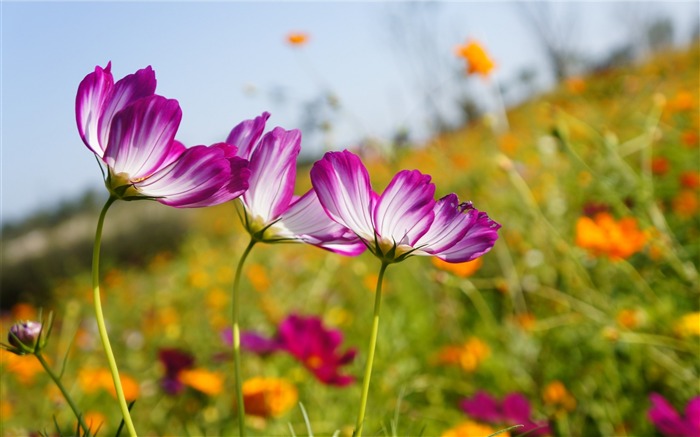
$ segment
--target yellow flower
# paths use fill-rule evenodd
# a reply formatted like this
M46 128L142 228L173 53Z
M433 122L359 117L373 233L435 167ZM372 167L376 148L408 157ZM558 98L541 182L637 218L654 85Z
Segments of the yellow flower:
M561 381L555 380L548 384L543 391L543 400L546 405L551 405L565 411L573 411L576 407L576 401Z
M456 55L466 60L468 64L467 69L467 74L480 74L486 78L495 66L494 62L490 58L480 43L474 40L469 40L466 45L461 45L456 48Z
M490 355L490 349L486 343L475 337L472 337L466 342L458 347L453 345L444 347L438 352L437 363L447 365L457 365L467 372L472 372Z
M186 369L181 371L178 376L180 382L210 396L215 396L219 394L223 391L223 375L218 372L213 372L199 368L194 369Z
M606 255L612 259L624 259L643 249L647 240L647 235L638 229L636 219L631 217L624 218L616 222L610 214L604 212L596 214L593 219L584 216L579 218L576 225L576 244L580 247L586 249L594 255Z
M443 432L441 436L444 437L487 437L495 433L497 430L488 425L483 424L471 421L467 421ZM499 433L498 436L509 437L511 433L507 432Z
M633 329L640 325L640 314L639 310L633 309L623 309L618 313L616 318L619 325L625 328L629 329Z
M474 274L482 265L482 258L477 258L471 261L459 263L450 263L436 257L432 257L432 261L434 266L442 270L447 271L459 277L465 278Z
M242 388L244 400L245 412L251 415L263 417L273 417L282 415L294 406L298 399L298 393L295 386L283 379L258 377L245 381Z
M301 46L305 45L308 41L309 37L307 33L303 32L289 32L286 38L288 43L293 46Z
M689 313L683 316L678 320L674 326L674 330L678 336L685 338L692 336L700 336L700 312L692 312L694 313Z

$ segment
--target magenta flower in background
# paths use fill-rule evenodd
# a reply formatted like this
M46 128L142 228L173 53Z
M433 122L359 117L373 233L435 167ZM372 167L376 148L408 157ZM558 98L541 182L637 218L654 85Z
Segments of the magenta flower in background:
M246 228L255 240L267 242L303 242L345 255L356 255L364 251L364 246L350 230L329 219L322 209L315 192L311 190L299 197L293 195L296 176L296 161L301 149L301 134L299 130L287 130L277 127L263 135L266 122L270 115L266 112L254 119L245 121L233 128L225 142L238 147L238 156L249 161L251 173L248 190L241 197L244 211L242 219Z
M326 328L319 317L312 316L306 317L292 314L282 321L275 336L269 339L253 332L242 332L241 337L241 344L243 348L261 355L265 355L278 351L283 351L289 353L305 366L317 379L325 384L339 386L345 386L351 384L354 380L353 376L339 374L340 367L352 363L356 354L356 349L350 349L341 354L338 350L343 340L343 333L339 330ZM224 339L228 343L232 342L231 330L226 330L223 335Z
M685 409L685 417L682 417L664 397L657 393L652 393L649 397L652 405L647 414L649 419L654 425L663 435L671 437L695 437L700 436L700 396L696 396L689 401Z
M551 430L547 421L534 422L531 418L531 407L527 398L521 394L517 393L512 393L505 396L501 402L496 399L487 393L479 390L473 397L464 399L460 404L461 409L467 414L474 419L491 424L512 426L515 425L524 425L516 430L517 434L526 434L529 436L536 436L551 435Z
M489 218L486 213L477 211L470 203L460 203L455 193L434 201L435 186L430 182L431 178L415 170L398 172L381 196L371 189L368 172L358 156L346 150L342 152L327 152L321 160L315 163L311 171L311 181L323 208L332 219L354 231L370 250L384 262L398 262L412 255L433 255L449 262L464 262L477 258L490 250L495 243L500 225Z
M181 371L188 369L193 367L195 360L193 355L187 352L174 348L165 348L159 350L158 357L165 370L165 374L161 380L161 386L165 392L171 395L178 395L184 388L184 384L180 381L178 377Z
M155 94L156 83L155 74L150 66L114 82L110 62L106 68L96 67L94 72L87 75L79 85L76 100L76 118L80 136L86 145L107 167L106 185L112 195L125 200L152 199L173 207L198 207L214 205L239 197L248 186L249 171L247 161L239 157L234 146L222 143L211 146L196 146L188 149L174 138L183 115L178 102Z

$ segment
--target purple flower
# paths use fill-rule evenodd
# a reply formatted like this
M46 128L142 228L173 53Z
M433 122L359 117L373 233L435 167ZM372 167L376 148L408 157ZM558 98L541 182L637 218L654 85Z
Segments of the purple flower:
M343 335L341 331L324 327L321 319L313 316L305 317L292 314L283 321L278 328L277 334L272 338L266 338L255 333L245 332L241 334L241 347L261 355L266 355L278 351L284 351L292 355L306 367L319 380L325 384L339 386L345 386L355 381L353 376L339 374L339 368L352 362L356 354L356 349L350 349L343 353L337 351L343 340ZM223 336L226 341L231 342L231 331L227 330Z
M342 152L327 152L321 160L316 162L311 171L311 181L323 208L332 219L355 232L374 255L387 262L398 262L412 255L433 255L449 262L464 262L477 258L490 250L495 243L500 225L489 218L486 213L480 212L469 203L460 203L455 194L450 194L438 200L434 200L435 186L430 182L431 178L415 170L398 172L381 196L371 189L368 173L359 157L346 150Z
M652 406L648 412L648 418L660 432L666 436L681 437L695 437L700 436L700 396L696 396L689 401L685 410L685 417L682 417L664 397L657 393L653 393L649 396Z
M238 146L238 156L249 161L251 173L248 189L241 198L244 210L244 225L252 236L258 241L270 242L295 241L308 243L343 255L356 255L364 251L365 247L350 230L329 219L323 210L314 191L310 190L299 198L293 194L296 176L296 161L301 148L301 133L297 130L288 131L278 127L263 135L265 124L270 115L266 112L254 119L245 121L233 128L226 142Z
M516 431L520 434L527 434L529 436L538 436L551 434L551 430L547 421L536 422L531 419L531 408L529 402L526 397L518 393L513 393L509 394L500 402L486 392L478 391L473 397L464 399L460 404L461 409L467 414L473 418L491 424L524 425Z
M79 85L76 100L76 117L79 133L85 145L105 163L108 169L106 185L112 195L125 200L152 199L173 207L198 207L214 205L236 198L248 187L249 170L247 161L237 156L235 147L225 143L188 148L174 139L182 117L178 102L155 94L156 83L155 74L150 66L114 82L110 62L106 68L96 67L94 72L87 75Z
M42 331L42 325L40 322L30 321L23 321L14 324L10 329L8 336L8 343L20 351L25 350L33 350L39 340L40 335Z
M194 356L187 352L174 348L165 348L159 350L158 357L165 370L165 374L161 380L161 385L164 391L172 396L178 394L184 389L184 385L178 378L180 372L186 369L192 368L194 364Z

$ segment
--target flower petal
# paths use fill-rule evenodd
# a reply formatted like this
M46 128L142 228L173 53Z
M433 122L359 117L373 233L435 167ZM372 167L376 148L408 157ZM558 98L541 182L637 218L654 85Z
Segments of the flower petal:
M133 74L130 74L119 80L112 88L108 99L104 102L98 124L98 137L101 144L106 147L113 119L118 112L140 99L146 97L153 96L156 88L155 71L149 66L139 70Z
M98 66L95 68L94 72L87 75L81 82L78 88L76 99L76 120L80 136L86 146L100 157L104 156L104 148L107 143L101 143L98 134L98 124L106 101L110 95L111 91L114 86L114 81L111 72L111 61L104 69Z
M349 228L365 241L374 242L375 233L371 213L374 203L368 173L359 157L346 150L342 152L327 152L322 159L316 162L311 169L311 181L321 204L328 215L337 222Z
M159 96L152 96L139 100L116 114L113 121L104 159L108 166L116 173L127 173L131 180L136 180L149 177L166 162L173 162L177 151L181 151L181 145L173 141L182 116L178 102Z
M236 146L238 149L238 155L246 159L250 159L251 154L255 145L260 138L264 130L266 122L271 115L267 112L263 112L263 114L251 120L245 120L233 128L226 140L226 143Z
M465 204L465 213L469 218L469 223L465 224L467 230L463 237L448 249L432 253L445 261L454 263L470 261L481 256L491 250L498 237L497 231L501 226L496 222L490 219L485 212L480 212L472 207L471 204Z
M316 192L312 189L291 204L289 208L281 217L279 222L275 225L278 230L278 235L284 238L296 239L343 255L351 256L360 255L366 248L363 242L349 229L330 219L319 202Z
M135 184L136 188L145 196L158 197L161 203L175 207L198 207L214 205L234 198L246 188L245 180L247 173L245 166L246 161L241 158L228 156L232 153L233 146L218 144L210 147L202 146L197 146L187 149L177 161L155 173L153 176Z
M297 130L287 130L277 127L263 136L262 140L252 153L250 159L251 176L249 182L249 189L243 194L243 200L247 211L253 218L260 217L265 223L269 223L277 219L288 207L292 199L296 175L296 160L301 148L301 133Z
M467 208L467 204L460 204L457 196L453 193L443 197L436 202L434 209L435 218L429 229L419 240L416 245L421 247L422 250L431 254L441 252L453 246L464 237L470 226L473 218L468 214L462 212Z
M391 239L396 244L412 246L429 228L434 218L432 211L435 204L434 196L435 186L430 181L430 176L424 175L416 170L411 171L405 170L395 175L389 185L379 199L374 210L374 220L377 231L380 237Z

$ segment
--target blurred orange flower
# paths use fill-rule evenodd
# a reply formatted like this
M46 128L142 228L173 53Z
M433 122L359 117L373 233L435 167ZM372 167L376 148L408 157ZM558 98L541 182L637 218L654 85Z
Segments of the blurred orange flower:
M84 422L93 433L105 425L107 420L106 416L102 413L93 411L90 411L84 414Z
M681 137L681 140L684 145L688 147L696 147L700 141L700 136L697 132L693 130L689 130L689 131L684 132Z
M294 406L298 399L298 393L295 386L283 379L257 377L244 382L242 387L245 410L246 414L263 417L273 417L282 415Z
M108 369L102 368L98 369L82 368L78 375L78 382L83 392L87 394L95 393L99 390L104 390L108 392L116 399L116 393L113 382L111 373ZM135 400L139 394L139 386L135 379L127 375L122 373L120 379L125 398L129 401Z
M584 79L580 77L572 77L567 79L565 83L568 90L570 92L573 94L579 94L586 90L586 83Z
M37 317L37 311L35 307L30 304L26 303L18 303L13 306L11 310L12 318L17 321L24 320L35 320Z
M308 41L309 37L307 33L303 32L290 32L286 38L288 43L293 46L300 46L305 45Z
M464 278L471 276L481 267L483 262L481 258L477 258L471 261L460 263L450 263L442 260L436 257L432 257L432 261L434 266L442 270L447 271L457 276Z
M457 56L467 60L467 74L479 74L485 77L488 77L491 71L495 66L494 62L490 58L488 54L484 49L481 44L474 40L469 40L466 44L457 46L455 52Z
M260 292L264 292L268 290L270 286L270 280L267 274L266 270L263 266L259 264L253 263L246 270L246 275L251 284L256 291Z
M695 215L699 209L700 203L698 199L698 194L695 192L690 190L684 189L677 194L672 201L673 212L682 217L689 218Z
M674 111L687 111L693 109L695 103L695 99L692 93L685 91L679 91L676 95L669 103L669 107Z
M639 326L641 319L641 314L639 310L635 309L624 309L617 313L616 319L618 324L623 327L629 329L633 329Z
M700 187L700 173L693 171L688 171L681 174L679 179L682 186L689 189L696 189Z
M180 382L210 396L215 396L219 394L223 391L223 385L224 379L221 373L209 371L205 369L197 368L193 369L187 369L183 370L177 375Z
M576 408L577 401L569 392L561 381L555 380L548 384L543 390L543 400L545 404L554 406L562 410L570 412Z
M26 355L20 356L13 353L9 352L4 349L0 349L0 369L3 373L8 372L16 375L18 381L23 384L28 385L33 383L37 373L43 372L43 368L37 359L31 355Z
M473 372L490 354L490 349L488 345L476 337L472 337L462 345L453 345L442 347L438 353L437 360L438 364L447 365L457 365L467 372Z
M651 164L651 170L653 174L658 175L663 175L667 173L670 169L670 164L668 160L664 157L657 156L652 159Z
M576 234L575 243L580 247L586 249L595 256L606 255L612 259L624 259L643 249L647 240L647 234L638 229L636 218L628 217L617 221L607 212L597 213L593 218L584 216L579 218L576 224Z
M471 421L466 421L456 426L447 430L442 433L441 437L487 437L493 435L497 430L488 425L483 424ZM498 436L509 437L510 433L508 432L498 433Z

